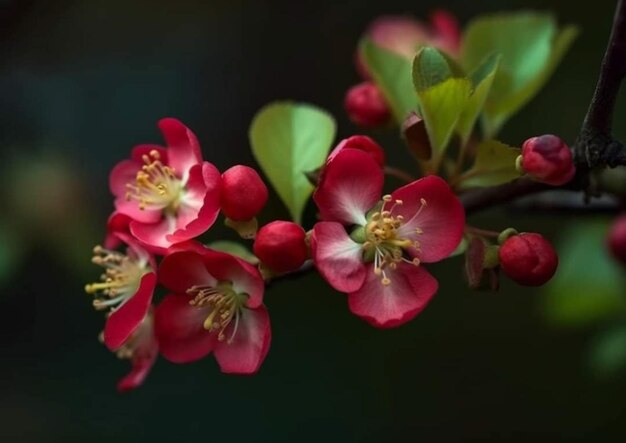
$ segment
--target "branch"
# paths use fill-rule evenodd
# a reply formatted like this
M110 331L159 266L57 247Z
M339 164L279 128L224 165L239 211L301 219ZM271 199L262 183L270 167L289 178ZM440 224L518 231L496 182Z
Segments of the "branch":
M510 202L520 197L549 190L554 190L554 187L534 181L529 178L524 177L509 183L487 188L482 188L466 192L460 196L461 201L465 209L468 214L476 211L501 204Z
M574 152L577 164L584 168L589 169L599 166L615 167L619 165L626 165L626 151L623 144L613 138L611 133L614 109L621 83L626 73L626 6L623 0L618 0L612 28L597 84L577 141L574 147Z

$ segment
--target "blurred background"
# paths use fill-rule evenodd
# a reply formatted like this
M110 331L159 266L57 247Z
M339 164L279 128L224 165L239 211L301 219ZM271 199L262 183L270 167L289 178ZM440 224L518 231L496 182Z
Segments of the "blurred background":
M576 2L565 0L383 1L242 1L0 0L0 362L0 441L66 442L81 438L94 442L219 440L265 442L528 441L623 441L626 436L626 301L622 272L606 257L603 240L611 214L577 215L526 210L492 210L475 217L473 224L498 230L513 224L520 230L540 231L557 243L563 263L553 284L540 290L520 288L503 278L500 293L471 292L463 282L461 257L429 267L443 285L438 295L420 318L396 330L375 330L348 312L345 296L334 292L316 275L274 283L266 295L274 336L270 353L257 377L222 376L212 358L181 367L159 359L143 388L125 395L116 394L115 383L130 367L110 353L96 340L104 321L83 291L84 283L98 279L99 270L90 264L91 248L103 238L105 219L113 207L107 184L108 170L137 143L162 142L155 123L163 116L178 117L198 134L205 156L222 170L236 163L253 164L246 133L254 112L271 100L287 98L310 102L329 110L337 117L340 139L358 131L341 111L344 91L359 80L352 63L357 38L373 18L384 13L408 13L425 18L434 8L448 8L464 23L479 13L527 8L553 11L562 23L577 23L583 32L544 91L507 125L499 138L513 146L534 135L553 132L574 141L594 87L613 13L614 1ZM374 135L387 147L392 164L409 160L394 132ZM615 132L618 139L626 140L626 96L619 101ZM287 218L287 213L274 194L261 219ZM221 226L211 230L211 238L235 238Z

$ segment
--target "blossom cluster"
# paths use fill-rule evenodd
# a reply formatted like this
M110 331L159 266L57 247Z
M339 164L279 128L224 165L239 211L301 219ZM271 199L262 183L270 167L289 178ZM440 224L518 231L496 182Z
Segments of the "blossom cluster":
M188 363L213 354L223 373L250 374L258 371L269 350L271 339L270 319L263 298L267 279L297 270L311 261L331 287L347 294L350 311L377 327L394 327L413 318L424 309L439 287L437 281L422 265L446 259L458 246L464 231L464 209L443 178L432 176L419 179L383 196L384 151L372 138L357 135L340 142L320 171L319 183L313 197L321 218L309 231L290 221L275 220L257 229L256 217L267 201L268 191L260 176L251 168L239 164L222 173L210 162L203 160L198 140L191 130L177 120L168 117L159 122L166 146L140 145L132 149L130 158L115 165L109 177L115 208L107 224L107 235L102 246L95 247L93 262L105 269L99 282L86 285L86 292L94 295L93 307L107 312L102 339L109 349L132 362L132 371L118 383L119 390L133 389L142 383L159 354L173 363ZM215 223L221 212L228 226L251 226L256 263L203 245L198 239ZM156 303L155 291L160 284L168 292Z

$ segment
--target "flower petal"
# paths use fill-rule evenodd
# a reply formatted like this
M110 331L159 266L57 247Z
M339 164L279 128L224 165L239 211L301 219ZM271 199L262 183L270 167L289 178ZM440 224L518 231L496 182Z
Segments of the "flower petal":
M237 327L234 320L225 332L226 339L216 345L214 355L223 373L246 374L253 374L258 371L269 350L271 339L271 332L269 316L265 306L261 305L256 309L243 309ZM233 339L230 343L229 339L234 334Z
M146 245L151 252L160 254L164 254L168 247L175 243L177 243L166 238L176 229L176 219L173 217L164 217L155 223L141 223L137 221L132 221L130 224L130 231L139 241Z
M199 143L196 137L191 130L178 120L173 118L164 118L159 121L158 125L166 141L168 152L168 163L174 170L176 174L186 180L190 169L194 165L202 162L202 157Z
M312 257L318 270L322 276L332 287L341 292L353 292L361 287L366 277L366 269L362 257L363 252L362 246L351 239L342 225L335 222L318 222L314 227L311 242Z
M438 288L437 280L424 268L405 263L399 263L396 270L387 269L386 273L392 284L382 285L381 277L375 274L373 264L368 265L367 279L360 289L349 294L348 301L350 310L374 326L381 328L389 328L398 326L412 319L423 310L434 295Z
M345 149L354 149L361 150L370 154L379 165L383 167L385 163L385 154L383 150L374 140L367 136L361 135L356 135L345 139L340 142L329 155L326 162L330 162L338 154Z
M215 166L208 162L191 167L189 180L186 186L187 192L182 205L177 215L176 230L168 236L167 240L176 243L188 240L203 234L213 225L219 213L220 207L220 197L221 175Z
M168 289L179 294L186 294L187 290L193 286L213 286L218 282L209 272L204 262L204 256L194 251L183 251L173 253L166 256L161 263L159 270L159 282Z
M157 209L140 209L139 204L136 200L127 200L124 195L116 197L114 204L117 212L126 215L135 221L142 223L156 223L162 218L162 211Z
M140 328L135 334L140 334L136 337L130 338L137 341L133 347L131 359L131 371L118 382L117 387L118 392L127 392L140 386L148 375L158 356L158 343L154 334L153 321L151 317L147 317L144 321Z
M321 176L319 185L313 197L320 211L321 218L326 221L335 221L345 224L357 224L364 225L366 221L366 213L375 206L381 196L384 178L382 169L371 154L357 149L344 149L333 157L325 166Z
M127 159L121 161L114 166L109 175L109 186L112 194L117 197L124 197L127 191L127 184L134 184L136 180L137 172L141 170L141 164L133 160Z
M123 233L129 233L129 225L131 221L130 217L116 211L112 213L107 222L107 234L104 241L104 247L107 249L116 249L121 244L121 240L118 234Z
M141 279L139 287L135 294L118 308L110 314L106 322L104 330L104 343L112 351L121 347L141 323L150 308L154 291L156 284L156 275L153 271L144 275Z
M204 329L203 324L211 308L196 308L188 303L194 297L186 295L178 295L170 294L165 296L161 303L155 308L155 332L159 345L161 354L168 360L175 363L186 363L198 360L209 354L214 348L217 341L217 335Z
M400 237L408 238L419 241L421 246L419 251L412 248L408 251L413 256L417 257L423 262L437 262L449 256L456 248L461 240L465 222L465 215L464 210L457 196L453 194L447 183L441 178L434 176L429 176L415 181L396 190L392 195L393 200L402 200L404 204L394 207L394 215L402 215L406 221L399 229L398 233ZM423 208L421 199L425 200L426 204ZM420 229L422 233L417 235L416 229Z
M248 294L249 298L246 303L246 306L253 309L262 305L265 285L263 280L258 270L248 263L243 260L229 254L213 250L207 248L207 250L204 255L204 262L207 270L219 281L228 281L232 282L234 290L238 293L244 293Z
M408 16L381 16L371 23L366 33L367 37L378 46L410 59L414 57L418 50L419 46L428 43L428 31L422 23Z

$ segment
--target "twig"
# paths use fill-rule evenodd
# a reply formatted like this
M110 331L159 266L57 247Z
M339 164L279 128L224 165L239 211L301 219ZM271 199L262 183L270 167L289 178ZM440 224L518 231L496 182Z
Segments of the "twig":
M405 183L410 183L416 180L416 178L401 169L389 166L384 166L384 173L389 176L391 176Z

